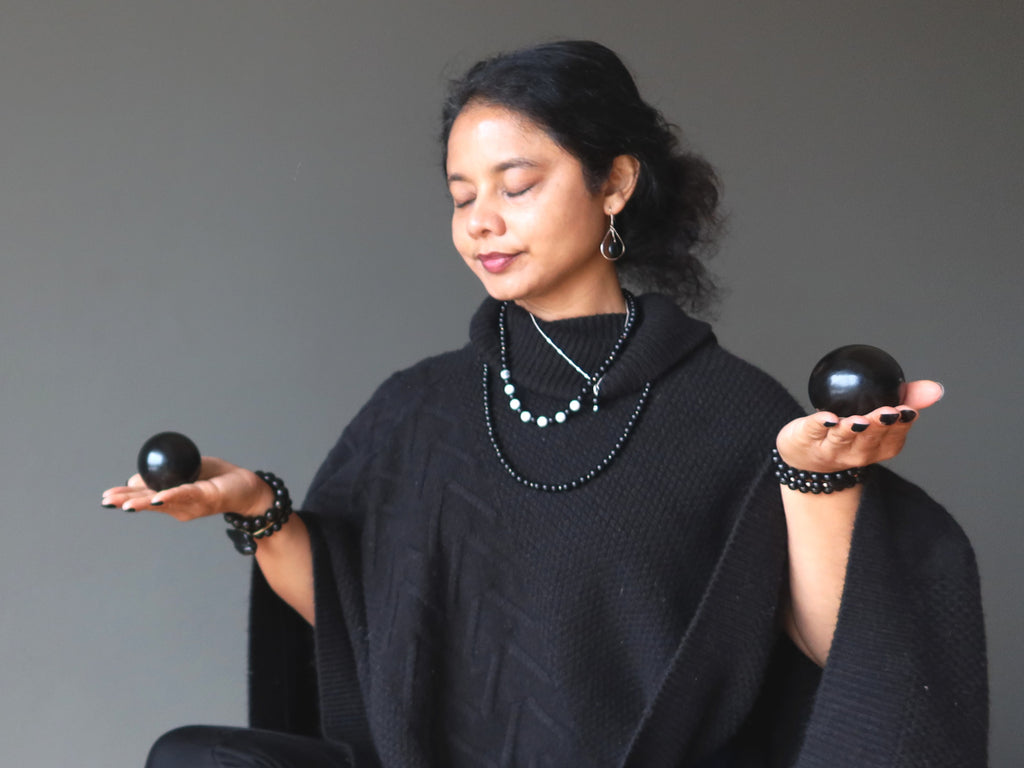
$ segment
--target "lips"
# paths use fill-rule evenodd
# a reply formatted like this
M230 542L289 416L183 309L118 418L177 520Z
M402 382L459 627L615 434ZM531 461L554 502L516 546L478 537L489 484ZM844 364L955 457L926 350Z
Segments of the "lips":
M492 252L488 253L480 254L477 257L484 269L490 273L498 273L503 271L518 257L519 253L511 253Z

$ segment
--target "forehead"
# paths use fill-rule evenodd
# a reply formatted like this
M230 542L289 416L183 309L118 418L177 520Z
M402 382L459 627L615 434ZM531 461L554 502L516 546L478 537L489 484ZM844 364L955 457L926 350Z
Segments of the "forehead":
M546 132L539 124L522 114L499 106L472 103L461 111L453 123L448 140L447 169L449 173L458 172L462 165L483 163L497 165L512 157L532 157L538 160L568 155Z

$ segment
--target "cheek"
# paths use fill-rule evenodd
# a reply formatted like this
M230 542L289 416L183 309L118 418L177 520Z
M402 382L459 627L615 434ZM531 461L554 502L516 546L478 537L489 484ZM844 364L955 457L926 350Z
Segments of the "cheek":
M466 231L465 223L459 220L459 216L457 212L451 219L451 233L453 245L457 251L463 258L468 260L468 254L471 254L472 242Z
M566 207L561 209L540 213L529 224L536 240L548 243L550 247L571 253L592 250L603 236L603 219L599 214L595 216L593 210L584 206Z
M603 235L605 221L601 199L591 195L577 184L564 183L557 191L556 204L545 206L534 226L550 233L557 233L560 239L571 240L577 248L584 241L590 242L596 235L598 243Z

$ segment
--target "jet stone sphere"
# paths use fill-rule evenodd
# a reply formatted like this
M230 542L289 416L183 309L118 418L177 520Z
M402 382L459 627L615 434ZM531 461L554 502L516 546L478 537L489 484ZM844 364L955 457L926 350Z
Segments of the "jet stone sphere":
M818 410L834 412L839 417L866 414L882 406L896 406L902 402L905 386L904 374L899 364L891 355L874 346L858 344L840 347L830 352L821 359L813 369L809 379L808 389L811 405Z
M138 472L148 487L156 491L160 491L173 487L193 482L199 478L201 457L197 446L185 435L175 432L162 432L151 437L144 443L138 454L137 463Z

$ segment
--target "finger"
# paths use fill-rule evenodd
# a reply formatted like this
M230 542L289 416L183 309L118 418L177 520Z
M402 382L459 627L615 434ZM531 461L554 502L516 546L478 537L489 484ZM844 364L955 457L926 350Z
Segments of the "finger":
M886 427L892 427L901 423L901 411L894 407L884 407L878 409L867 416L873 423L876 422L881 426Z
M860 415L854 415L841 418L836 426L829 430L828 441L833 444L847 446L871 428L872 421L868 416Z
M194 483L186 484L164 490L152 497L150 505L180 520L190 520L218 513L217 502L219 492L215 484L205 480L201 480Z
M873 426L871 430L877 438L870 446L872 452L865 457L865 463L875 463L888 460L895 456L902 450L917 411L900 407L883 407L869 414Z
M155 497L159 492L149 488L142 479L140 474L134 474L129 478L124 486L119 486L108 489L102 493L104 497L114 494L131 494L133 498L138 498L140 493L144 495L148 494ZM213 459L210 468L206 467L204 461L204 470L206 470L208 475L215 475L220 468L221 460Z
M849 433L849 429L836 435L831 434L839 428L840 420L833 412L820 411L794 420L784 426L777 436L776 447L782 459L792 466L811 471L831 471L837 468L836 461L836 456L844 450L843 446L852 439Z
M193 504L202 498L201 494L189 493L181 493L181 489L189 486L181 486L158 492L144 485L138 486L126 486L111 488L104 492L101 501L102 506L109 508L120 507L126 511L133 511L156 510L166 505L169 499L173 504L186 505Z
M909 408L884 406L864 415L853 415L839 419L835 414L823 411L792 421L781 430L777 438L777 447L782 458L788 464L810 471L835 471L868 465L892 458L902 449L916 411ZM914 403L919 405L923 400L919 398Z
M916 411L932 406L944 397L944 388L941 383L929 380L919 380L906 383L905 393L901 405Z
M202 491L198 486L198 482L173 487L161 491L153 495L152 500L158 506L166 505L180 507L193 506L204 503L205 499Z
M883 406L869 413L861 415L852 415L841 419L839 424L830 431L829 436L835 444L849 444L857 437L863 436L862 443L869 444L879 441L893 428L897 431L909 429L909 424L917 414L915 410L904 407Z
M853 416L843 420L830 437L840 444L846 460L856 466L865 466L890 459L899 453L904 444L911 425L908 421L902 420L900 409L893 407L883 407L863 416Z
M107 508L121 508L127 511L135 511L148 505L153 493L150 489L144 488L139 489L123 487L106 490L101 498L101 505Z
M831 468L846 469L863 465L865 455L871 452L881 437L880 430L886 429L866 415L854 415L842 418L837 425L829 430L827 437L822 446L823 455L828 457L827 462Z
M116 486L104 490L101 494L101 498L105 499L117 494L129 493L135 490L127 486Z
M786 426L793 431L792 437L804 443L812 444L819 443L827 438L829 431L839 423L839 418L833 413L825 411L819 411L795 420Z
M122 507L125 501L138 499L141 494L152 494L153 492L147 488L140 475L136 474L128 478L125 485L108 488L101 494L101 506L108 508Z

